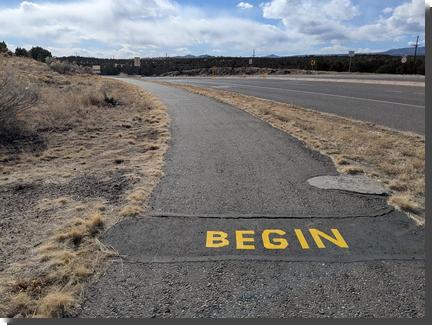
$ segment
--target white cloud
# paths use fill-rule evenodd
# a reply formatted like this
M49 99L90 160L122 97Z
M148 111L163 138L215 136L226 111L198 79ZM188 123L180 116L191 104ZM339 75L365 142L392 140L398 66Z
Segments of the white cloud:
M352 20L362 14L361 4L356 5L350 0L268 0L260 6L265 19L275 19L274 24L265 23L223 12L206 12L195 7L183 6L172 0L72 0L61 2L49 2L45 1L22 1L20 5L14 8L0 9L0 39L9 38L20 47L26 44L47 46L56 55L67 55L77 53L84 55L115 57L148 56L162 56L166 52L188 54L189 50L199 48L209 52L225 54L248 53L254 48L261 52L304 53L316 52L345 51L351 42L392 40L415 33L421 34L424 27L424 0L407 0L403 5L383 10L386 14L367 24L356 27ZM241 1L236 7L247 9L253 7L250 3Z
M410 0L397 7L384 9L384 13L391 15L386 18L381 16L376 20L371 23L360 26L356 26L350 21L355 17L361 15L361 7L354 5L351 0L323 0L319 2L311 0L273 0L262 5L264 18L279 19L289 30L298 32L306 37L311 37L320 42L328 42L333 40L344 41L376 41L400 39L405 36L415 33L421 33L424 28L424 0Z
M410 0L397 7L393 8L392 13L388 18L382 18L382 17L375 22L371 24L364 25L352 30L350 33L351 38L358 40L380 41L385 40L399 40L408 35L424 33L425 21L425 5L424 0Z
M252 9L254 6L251 4L247 2L241 2L237 4L237 8L239 8L243 10L250 9Z
M346 27L343 23L353 18L359 14L359 8L353 4L350 0L326 0L318 2L313 0L274 0L263 4L262 8L264 17L270 19L278 19L290 30L308 36L313 36L318 39L327 41L337 39L341 39L345 38L346 32Z
M273 0L262 5L263 11L263 16L267 18L282 19L287 25L293 22L311 22L315 20L319 22L327 22L331 19L337 21L342 21L351 19L359 14L359 8L353 4L350 0L324 0L319 2L312 0Z
M331 44L331 46L326 46L321 48L320 51L321 54L338 54L347 53L349 49L345 46L340 44L334 43L335 44Z
M198 9L189 7L182 7L170 0L135 0L131 1L111 0L75 0L65 3L54 3L50 2L38 3L23 1L18 8L10 9L0 9L0 37L12 37L20 39L24 42L44 42L56 53L64 53L60 48L80 48L82 42L95 43L107 53L118 52L117 48L121 44L128 44L128 53L143 50L141 56L152 55L156 50L149 51L146 47L157 47L160 53L178 48L188 48L192 46L208 46L210 51L213 47L239 51L256 47L263 47L277 44L291 40L283 30L274 26L246 19L225 14L210 16Z

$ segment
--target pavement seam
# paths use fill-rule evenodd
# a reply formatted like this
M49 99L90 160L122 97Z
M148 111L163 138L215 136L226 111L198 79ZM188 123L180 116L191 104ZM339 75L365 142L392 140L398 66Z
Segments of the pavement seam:
M392 257L386 258L380 257L376 257L357 259L354 258L349 260L335 260L315 259L311 258L307 259L294 259L279 257L263 256L259 255L251 256L223 255L219 256L204 256L179 258L177 257L169 257L149 258L149 260L136 260L130 259L126 256L120 256L123 262L129 264L165 264L188 263L204 263L230 261L234 261L243 262L247 261L266 262L303 263L317 263L340 264L349 264L367 262L383 262L390 261L413 262L418 262L425 261L425 257Z
M277 215L253 214L234 214L230 215L226 214L208 214L194 215L171 213L151 213L144 215L144 217L157 218L180 218L187 219L191 218L202 219L221 219L234 220L251 219L249 220L258 219L266 220L271 219L290 219L297 220L318 219L322 219L326 220L337 219L335 220L344 219L367 218L372 218L385 217L395 211L395 209L391 207L384 209L383 212L374 214L366 215L354 215L336 216L322 215L318 216L302 215L295 216ZM291 214L294 212L288 212Z

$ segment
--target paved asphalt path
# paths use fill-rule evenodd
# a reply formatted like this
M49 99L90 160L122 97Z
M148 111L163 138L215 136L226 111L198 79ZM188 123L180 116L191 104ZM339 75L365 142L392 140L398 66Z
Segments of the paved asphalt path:
M243 78L186 78L179 77L175 78L163 78L163 80L234 91L244 94L297 105L320 111L369 122L404 131L410 131L424 135L425 131L425 88L420 86L383 85L377 84L362 84L346 82L335 82L275 79ZM320 78L335 78L337 77L324 75ZM341 75L338 79L348 79L348 77ZM410 81L415 77L405 78Z
M387 207L385 197L313 188L306 183L309 178L320 175L337 175L331 160L303 147L297 140L240 110L204 97L176 89L137 80L128 80L151 91L167 105L171 118L172 141L166 159L165 175L152 195L147 215L125 219L107 231L102 240L120 253L121 259L113 263L104 275L90 287L79 317L391 317L420 317L424 315L425 299L424 232L406 216ZM271 229L283 230L286 234L272 235L273 244L279 237L287 240L288 248L269 250L262 232ZM209 247L207 239L208 231L224 231L230 245L220 248ZM317 229L336 238L331 229L336 229L344 239L336 244L322 238L325 249L313 238L311 229ZM244 230L255 232L240 236L255 241L247 243L249 250L237 249L235 233ZM300 230L304 237L302 241L295 229Z

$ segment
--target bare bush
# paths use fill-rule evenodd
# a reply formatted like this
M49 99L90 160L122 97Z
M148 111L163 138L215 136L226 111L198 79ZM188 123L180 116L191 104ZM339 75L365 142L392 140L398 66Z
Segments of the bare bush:
M82 67L72 63L66 61L50 60L50 62L47 62L50 68L54 71L61 74L75 74L90 73L89 68L85 67Z
M83 94L82 101L83 105L91 106L104 107L114 107L120 105L120 103L114 96L112 89L106 86L103 86L98 89L91 89L91 91Z
M33 106L38 101L38 92L34 88L24 84L16 79L15 74L13 70L7 69L6 71L0 72L0 134L3 140L13 140L21 134L22 130L21 124L18 119L18 115Z

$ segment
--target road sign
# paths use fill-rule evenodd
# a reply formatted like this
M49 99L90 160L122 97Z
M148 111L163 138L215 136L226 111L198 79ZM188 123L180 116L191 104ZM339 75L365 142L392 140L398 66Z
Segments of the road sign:
M249 59L249 65L252 65L253 63L253 59Z
M402 65L403 64L407 63L408 59L407 60L407 56L403 56L401 60Z
M141 61L140 57L135 57L134 60L134 67L140 67L141 65Z
M311 63L311 66L315 66L316 64L316 62L313 58L310 63Z
M101 74L101 66L99 65L94 65L93 64L92 69L93 74Z

